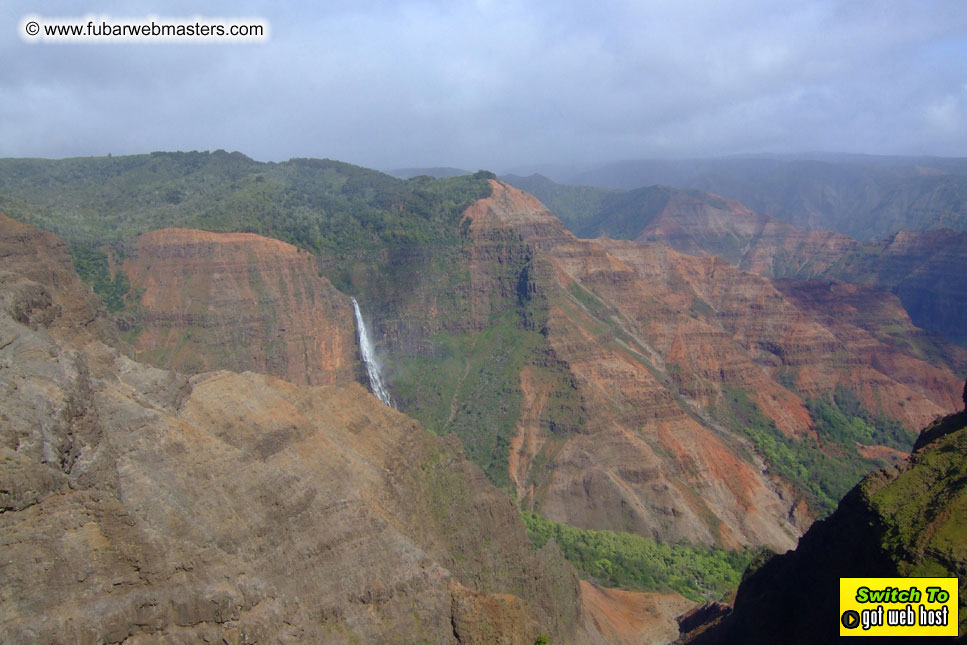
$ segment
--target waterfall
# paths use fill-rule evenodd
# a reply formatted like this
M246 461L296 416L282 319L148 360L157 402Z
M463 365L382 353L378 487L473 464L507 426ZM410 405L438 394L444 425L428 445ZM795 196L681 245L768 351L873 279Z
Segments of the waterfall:
M395 407L388 391L382 380L379 364L375 357L373 343L365 324L357 301L353 296L352 300L358 335L358 341L362 357L372 392L383 403L391 407Z

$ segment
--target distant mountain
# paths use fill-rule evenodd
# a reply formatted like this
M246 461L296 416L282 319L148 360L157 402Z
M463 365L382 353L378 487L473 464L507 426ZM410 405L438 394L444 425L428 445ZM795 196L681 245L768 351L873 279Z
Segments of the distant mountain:
M428 167L426 168L404 168L385 171L390 175L402 179L408 179L423 175L435 178L447 178L464 175L472 174L473 172L451 167Z
M724 197L660 186L628 191L566 188L555 194L572 206L573 224L634 237L579 239L537 199L486 172L440 180L423 175L407 180L327 159L261 164L237 153L214 152L65 160L0 160L0 210L62 233L66 245L22 223L1 219L0 324L0 381L9 380L6 433L0 526L18 566L11 583L25 603L4 605L23 641L42 633L114 641L174 625L193 636L281 634L302 623L310 640L380 641L419 632L432 641L484 642L514 632L518 642L586 640L576 579L556 548L530 549L516 513L521 508L582 529L612 529L706 550L715 566L732 566L715 549L765 545L783 551L870 469L903 461L919 426L959 408L967 353L916 328L899 299L878 286L827 279L833 270L912 275L907 249L937 248L941 241L895 235L892 266L846 235L803 231ZM362 389L349 295L360 303L400 414L383 406ZM68 249L74 265L113 311L113 319L69 270ZM956 278L956 248L936 262L953 264L946 285ZM90 564L64 578L60 560ZM608 594L586 591L603 617ZM585 571L606 570L615 562L595 558ZM534 190L559 190L538 176ZM310 588L315 605L294 596Z
M855 155L815 155L819 158L745 157L690 160L645 160L617 162L554 178L561 183L628 190L660 184L682 189L696 189L725 196L742 202L755 211L768 214L807 230L830 230L846 234L862 241L879 240L902 230L925 231L946 228L967 233L967 158L879 157Z
M594 221L598 214L612 211L608 198L620 194L624 191L586 186L575 186L557 183L542 174L523 176L510 174L499 177L501 180L536 197L550 209L572 232L581 237L595 237L586 233L595 227Z
M921 233L902 231L880 242L861 243L845 235L826 231L801 229L779 219L752 210L740 202L710 193L657 186L621 191L557 184L546 178L537 176L528 178L510 177L510 181L533 189L551 204L562 204L569 209L568 227L581 237L606 236L643 242L662 242L679 251L699 256L716 255L743 269L776 278L839 280L884 288L899 296L915 324L959 344L967 344L967 333L962 322L967 318L967 281L962 280L962 267L967 266L967 233L944 230L935 230Z

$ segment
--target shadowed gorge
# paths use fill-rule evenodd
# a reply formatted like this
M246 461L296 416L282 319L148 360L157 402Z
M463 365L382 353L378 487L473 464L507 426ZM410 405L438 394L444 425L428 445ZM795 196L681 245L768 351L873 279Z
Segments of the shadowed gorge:
M833 515L815 524L802 538L797 549L770 559L743 580L736 597L734 610L709 627L691 630L697 632L684 642L699 644L726 643L774 643L778 638L793 643L833 642L839 634L838 613L839 577L914 577L959 576L959 633L962 638L967 630L967 587L962 573L967 562L967 533L964 529L964 519L967 515L967 492L964 487L965 468L963 456L967 448L967 412L962 412L945 418L924 429L914 454L897 466L872 473L846 495Z

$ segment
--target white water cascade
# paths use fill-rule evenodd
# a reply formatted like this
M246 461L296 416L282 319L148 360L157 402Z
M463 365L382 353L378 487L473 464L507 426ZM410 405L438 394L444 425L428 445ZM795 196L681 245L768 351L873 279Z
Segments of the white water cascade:
M373 343L365 324L357 300L351 297L354 310L358 336L358 341L363 361L367 374L372 392L380 401L389 406L395 408L389 392L383 382L379 365L375 357Z

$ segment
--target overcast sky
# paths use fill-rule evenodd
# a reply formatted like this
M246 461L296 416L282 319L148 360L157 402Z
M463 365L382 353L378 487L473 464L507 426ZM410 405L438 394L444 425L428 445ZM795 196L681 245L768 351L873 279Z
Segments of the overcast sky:
M327 157L382 169L411 166L448 166L505 171L519 165L547 162L581 163L634 158L816 151L967 156L967 1L811 0L580 2L424 1L272 2L52 2L5 0L0 7L0 156L55 157L139 153L157 150L238 150L258 160L282 160L298 156ZM262 44L43 44L23 42L19 30L24 15L78 17L89 13L123 17L258 16L269 22L272 36Z

